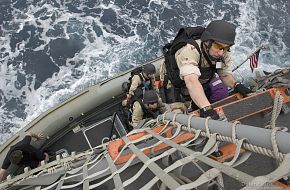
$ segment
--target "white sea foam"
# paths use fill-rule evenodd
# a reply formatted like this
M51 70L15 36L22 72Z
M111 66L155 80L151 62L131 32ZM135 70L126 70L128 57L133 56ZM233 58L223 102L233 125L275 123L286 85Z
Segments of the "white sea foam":
M19 130L43 112L80 91L86 87L128 68L160 55L162 45L171 40L180 26L200 24L204 26L214 19L227 19L238 25L236 43L231 52L235 65L239 64L252 52L262 44L277 42L275 45L271 45L269 50L261 51L259 69L270 71L283 66L290 66L290 62L285 58L289 58L289 48L282 40L287 26L287 17L278 24L281 30L277 30L272 23L268 22L268 26L263 25L259 9L262 6L258 0L235 2L229 0L217 5L214 1L208 4L196 1L175 1L171 2L160 0L152 0L141 6L141 2L136 3L137 8L129 9L130 3L120 7L116 1L100 2L88 7L85 1L79 1L75 8L81 12L75 13L68 10L68 1L56 1L60 6L54 6L43 1L39 1L33 5L28 1L28 9L13 9L14 20L0 27L5 35L1 37L0 45L10 56L0 57L1 62L0 69L0 89L3 91L0 110L0 131L1 135L0 143L4 142L9 136ZM37 51L44 50L51 41L60 38L70 39L75 33L84 40L85 47L72 58L66 59L66 65L58 65L59 71L44 81L38 89L34 90L34 85L38 82L35 75L29 75L25 69L26 63L16 58L23 53L30 40L23 40L17 43L14 53L10 46L12 33L20 33L26 25L31 25L43 29L41 33L34 34L44 42L32 50ZM22 109L16 108L9 110L5 105L14 98L18 98L21 102ZM247 73L246 77L253 76L246 62L238 71L236 75L240 79L239 73ZM17 72L26 77L26 84L19 89L14 86L18 83ZM276 9L285 14L287 13L286 7L263 5L272 10ZM57 36L47 34L58 26L62 30ZM102 16L107 13L112 17L109 22L102 22ZM229 7L234 8L233 15L229 15ZM90 10L95 14L87 15L85 10ZM16 111L23 112L22 116L15 115ZM280 63L278 59L286 59ZM275 38L271 35L275 31ZM9 129L3 124L8 125ZM168 16L163 14L167 12Z

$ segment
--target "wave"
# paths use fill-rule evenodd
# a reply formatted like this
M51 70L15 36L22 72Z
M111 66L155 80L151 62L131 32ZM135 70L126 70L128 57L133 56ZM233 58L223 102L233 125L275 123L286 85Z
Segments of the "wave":
M13 2L7 1L1 1L0 14L0 24L1 28L0 33L0 58L1 62L0 69L1 80L0 85L0 144L43 112L89 86L134 66L145 62L161 55L161 49L163 45L173 39L179 28L183 26L206 25L213 19L223 19L234 23L237 27L236 43L231 52L235 66L243 61L256 49L262 44L267 44L268 48L260 53L260 64L258 70L265 70L270 71L280 67L290 66L290 40L288 34L290 29L289 20L290 6L287 0L269 0L261 2L256 0L244 1L219 0L215 1L209 0L203 1L171 0L167 1L159 0L142 1L138 0L122 1L104 0L99 2L74 0L69 2L58 0L24 1L18 0ZM237 78L248 77L253 76L246 62L236 73Z

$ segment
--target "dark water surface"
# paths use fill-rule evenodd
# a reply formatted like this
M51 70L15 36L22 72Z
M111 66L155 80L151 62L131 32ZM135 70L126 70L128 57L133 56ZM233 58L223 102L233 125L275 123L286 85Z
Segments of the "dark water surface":
M167 1L159 0L124 0L112 1L106 0L100 1L86 0L82 1L76 0L37 0L0 0L0 114L0 143L4 142L9 136L25 126L29 122L40 114L58 103L63 101L84 88L108 77L161 55L161 47L173 38L180 27L184 26L205 25L214 19L222 19L233 22L237 27L236 43L231 52L235 65L239 64L252 52L262 44L269 44L269 49L261 51L259 69L270 71L280 67L290 66L290 14L290 0L271 0L261 1L251 0L247 1L243 0L234 1L230 0L209 0L201 1L171 0ZM237 74L242 73L247 77L251 76L249 67L246 63Z

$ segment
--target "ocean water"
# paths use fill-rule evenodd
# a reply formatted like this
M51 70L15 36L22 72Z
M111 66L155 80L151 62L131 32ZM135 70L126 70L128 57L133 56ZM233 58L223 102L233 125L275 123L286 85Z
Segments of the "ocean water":
M268 48L260 52L259 66L258 70L272 71L278 68L290 66L290 0L205 0L201 1L193 0L103 0L94 1L90 0L0 0L0 135L0 144L6 141L9 137L45 111L87 87L127 69L162 55L161 50L163 45L173 39L179 28L183 26L207 25L211 20L222 19L234 23L237 27L236 45L231 48L231 53L235 67L242 62L261 45L267 45ZM253 75L250 70L249 63L246 63L235 73L236 77L243 80Z

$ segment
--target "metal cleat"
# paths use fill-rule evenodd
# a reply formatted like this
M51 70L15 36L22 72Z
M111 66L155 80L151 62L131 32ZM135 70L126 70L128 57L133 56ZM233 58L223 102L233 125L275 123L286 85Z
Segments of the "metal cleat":
M41 166L44 166L45 165L45 161L43 159L41 162Z
M71 151L71 155L73 158L76 154L76 152L74 150L72 153Z
M24 169L24 173L28 173L30 171L30 167L25 167Z
M65 152L61 154L62 158L65 158L69 156L69 154L68 154Z
M11 174L10 176L9 174L6 179L7 179L7 181L11 180L12 178Z
M65 156L66 158L66 155L69 155L68 151L65 149L61 149L57 151L56 150L56 155L62 155L64 157Z
M77 125L77 126L73 128L73 132L75 133L79 133L77 132L81 131L81 129L80 125Z

